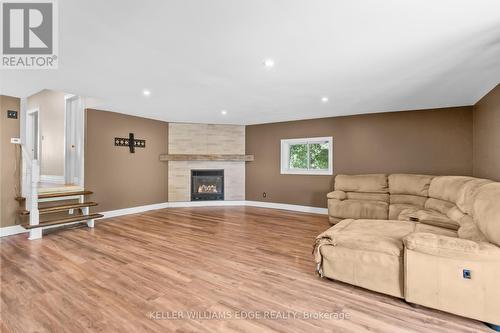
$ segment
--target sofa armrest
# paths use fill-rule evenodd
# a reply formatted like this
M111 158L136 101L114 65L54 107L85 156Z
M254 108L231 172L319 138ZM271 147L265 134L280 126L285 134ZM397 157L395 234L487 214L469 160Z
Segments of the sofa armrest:
M327 198L330 199L345 200L347 197L346 193L344 191L336 190L327 194Z
M472 256L479 255L481 251L481 248L479 243L469 240L430 233L417 232L410 234L403 239L405 247L410 250L427 254L441 256L451 257Z

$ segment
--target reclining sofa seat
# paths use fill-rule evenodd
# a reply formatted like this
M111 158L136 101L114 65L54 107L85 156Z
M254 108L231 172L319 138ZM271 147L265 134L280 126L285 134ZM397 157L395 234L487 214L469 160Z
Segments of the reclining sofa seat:
M405 299L410 302L499 325L500 318L500 183L471 177L411 175L395 174L387 177L387 192L383 193L383 175L336 176L335 191L328 194L330 221L337 224L318 236L316 243L315 256L319 271L324 276ZM351 192L362 192L362 198ZM388 195L387 201L379 193ZM387 214L384 220L384 205Z
M344 219L369 219L417 221L458 231L460 224L460 220L466 213L466 208L470 212L470 207L465 208L465 191L460 191L467 183L472 192L476 187L492 182L488 180L461 176L436 176L405 174L392 174L388 176L383 174L375 174L371 175L338 175L335 179L335 190L327 194L328 202L329 220L333 225Z
M383 174L375 174L371 175L337 175L335 178L335 191L327 193L329 216L330 223L335 224L345 218L361 219L365 218L380 219L387 219L388 215L389 200L387 176Z

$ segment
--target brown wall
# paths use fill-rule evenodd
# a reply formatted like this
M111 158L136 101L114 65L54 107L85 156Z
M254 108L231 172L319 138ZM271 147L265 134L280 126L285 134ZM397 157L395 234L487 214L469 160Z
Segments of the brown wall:
M16 224L18 204L14 198L20 194L15 192L20 190L20 145L10 144L10 138L20 138L20 121L19 117L20 105L20 99L12 97L4 96L0 96L0 177L0 227L10 226ZM11 110L18 111L18 119L7 119L7 110Z
M99 212L165 202L167 201L167 163L159 161L159 155L167 152L168 142L168 123L160 121L131 116L116 113L87 109L86 114L85 174L85 187L94 192L92 199L100 204L93 211ZM136 139L146 139L146 149L137 148L134 154L130 153L128 147L114 147L114 137L128 137L130 132L134 133Z
M334 144L334 173L358 174L363 173L411 173L455 175L472 175L472 106L440 109L383 113L266 124L246 126L246 154L255 154L255 161L246 163L246 200L264 201L322 207L326 207L326 195L332 188L333 176L291 175L280 175L280 139L333 136ZM263 198L262 192L267 192L267 197Z
M473 170L474 176L482 178L488 178L493 180L500 181L500 85L498 85L474 106L473 117L474 147Z

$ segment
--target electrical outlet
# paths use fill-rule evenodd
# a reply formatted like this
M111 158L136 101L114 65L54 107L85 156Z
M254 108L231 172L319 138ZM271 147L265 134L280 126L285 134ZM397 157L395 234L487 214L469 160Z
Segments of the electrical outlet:
M11 138L10 142L14 144L21 144L21 139L19 138Z
M13 119L17 119L18 117L18 112L16 111L11 110L7 110L7 118Z
M471 271L468 269L463 269L463 278L466 279L471 279Z

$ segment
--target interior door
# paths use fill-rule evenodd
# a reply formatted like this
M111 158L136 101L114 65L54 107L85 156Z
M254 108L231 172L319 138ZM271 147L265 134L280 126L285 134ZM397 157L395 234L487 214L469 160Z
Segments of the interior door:
M82 185L83 157L83 105L82 100L79 96L74 96L66 99L66 112L65 117L66 121L65 128L65 137L66 141L65 154L65 182L68 184Z
M39 109L29 110L27 113L28 118L27 127L27 147L31 154L31 158L34 160L39 160L40 150L40 144L39 121Z

